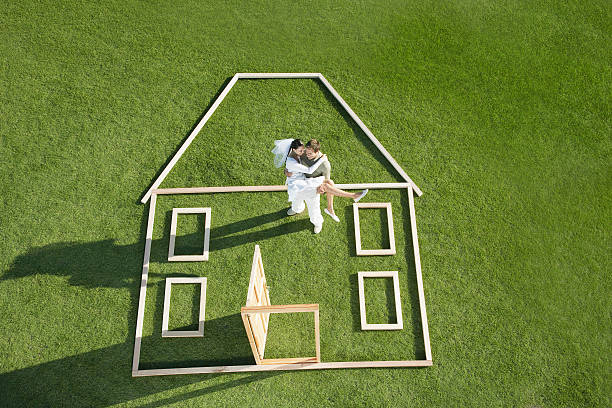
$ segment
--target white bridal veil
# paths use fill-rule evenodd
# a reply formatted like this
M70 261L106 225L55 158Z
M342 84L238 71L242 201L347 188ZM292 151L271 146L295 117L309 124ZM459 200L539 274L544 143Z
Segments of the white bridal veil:
M290 149L290 145L294 139L284 139L282 140L275 140L275 147L272 149L272 153L275 155L274 160L275 167L279 168L284 164Z

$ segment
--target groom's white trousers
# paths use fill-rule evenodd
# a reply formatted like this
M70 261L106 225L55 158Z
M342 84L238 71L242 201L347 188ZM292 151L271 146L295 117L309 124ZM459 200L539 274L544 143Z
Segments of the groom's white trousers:
M311 223L316 226L321 226L323 223L323 218L321 213L320 204L320 195L316 194L314 197L310 197L305 199L301 201L293 201L291 207L294 212L299 213L303 212L305 205L308 209L308 212Z

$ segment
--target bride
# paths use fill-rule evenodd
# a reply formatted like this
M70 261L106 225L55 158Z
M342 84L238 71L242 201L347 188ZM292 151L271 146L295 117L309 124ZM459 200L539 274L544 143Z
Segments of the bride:
M287 169L292 175L286 180L289 199L293 206L288 211L288 215L294 215L300 213L304 210L304 202L308 208L310 219L314 226L314 232L319 233L322 228L323 219L321 214L318 194L325 193L342 197L353 198L355 202L359 201L369 190L364 190L359 193L349 193L334 187L330 180L325 180L325 176L306 178L304 174L312 174L322 164L327 161L327 156L323 155L316 163L309 167L302 165L300 159L304 153L305 148L300 139L275 140L275 146L272 151L275 155L275 165L277 168L285 164Z

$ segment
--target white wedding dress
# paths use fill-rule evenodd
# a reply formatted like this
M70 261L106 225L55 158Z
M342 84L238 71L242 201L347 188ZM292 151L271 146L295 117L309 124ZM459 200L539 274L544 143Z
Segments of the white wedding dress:
M288 194L290 202L300 202L316 196L317 194L317 188L324 182L325 178L324 176L310 178L306 178L304 174L312 174L327 158L320 159L316 163L309 167L302 165L298 161L291 157L288 157L286 161L286 169L293 174L292 176L287 178Z

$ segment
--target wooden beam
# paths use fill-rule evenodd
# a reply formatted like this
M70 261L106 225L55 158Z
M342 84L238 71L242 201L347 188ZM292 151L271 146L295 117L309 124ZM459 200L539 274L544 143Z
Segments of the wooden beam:
M320 73L237 73L236 75L240 79L287 79L304 78L319 79Z
M133 373L133 377L139 377L165 375L198 374L221 373L246 372L281 371L329 369L347 369L370 368L415 367L427 367L432 366L432 360L402 360L398 361L371 361L349 362L300 363L271 365L264 364L258 365L211 366L207 367L172 368L170 369L157 369L139 370Z
M321 363L320 344L320 329L319 314L319 310L317 309L314 313L315 336L316 361L317 362Z
M285 313L308 312L313 312L319 310L319 304L292 304L290 305L280 305L258 306L241 307L241 313Z
M260 364L272 365L281 364L285 364L308 363L315 363L319 362L318 357L299 357L297 358L285 358L269 359L265 359L261 360Z
M420 253L418 241L416 222L416 216L414 202L413 189L408 187L407 191L409 204L410 218L415 264L419 301L422 327L423 333L425 352L426 360L432 361L432 355L429 334L425 300L422 275L420 257Z
M261 357L258 350L255 340L251 325L246 314L241 314L241 315L249 343L251 347L256 364L261 364Z
M361 241L360 230L359 207L356 206L359 203L353 203L354 226L354 231L356 250L356 255L359 256L361 251Z
M152 194L149 206L149 208L145 246L141 279L139 301L137 317L137 323L135 337L134 351L132 369L133 373L138 372L140 353L143 329L146 294L149 267L153 230L155 214L156 200L156 194Z
M155 189L154 192L159 195L194 194L221 193L246 192L278 192L287 191L287 185L268 185L264 186L229 186L207 187L193 187L175 188ZM335 184L335 187L345 190L380 189L404 189L412 186L410 183L359 183L355 184Z
M410 183L419 196L421 196L422 192L419 188L405 172L401 167L361 120L344 100L330 84L322 74L318 77L321 81L340 104L352 118L378 149L405 180Z
M192 142L215 111L231 89L238 80L238 76L234 74L234 76L220 94L192 132L172 158L145 194L141 200L143 204L147 202L152 193L153 190L157 189Z

